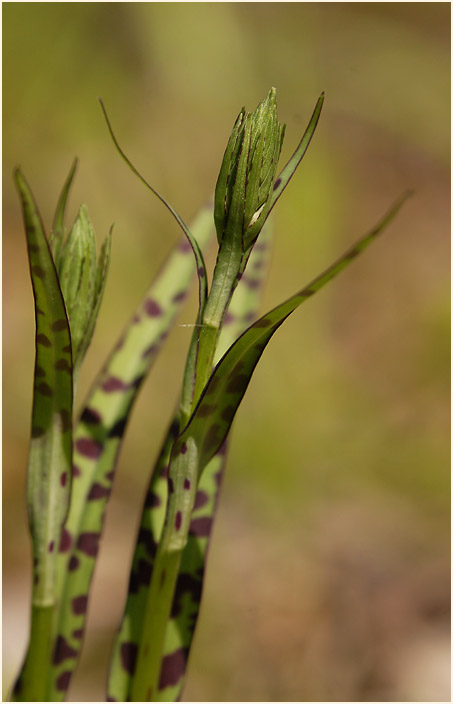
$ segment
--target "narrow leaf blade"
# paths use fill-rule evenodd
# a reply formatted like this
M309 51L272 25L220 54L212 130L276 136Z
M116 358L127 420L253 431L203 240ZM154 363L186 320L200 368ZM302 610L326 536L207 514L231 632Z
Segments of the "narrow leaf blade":
M12 696L21 700L39 696L36 686L36 665L50 656L53 610L56 603L56 563L62 528L68 510L71 482L73 380L70 332L65 307L52 257L41 220L31 192L19 168L15 173L15 180L21 200L27 239L29 261L35 305L36 329L36 342L31 439L27 483L27 499L34 560L32 602L32 621L29 647L23 669ZM45 673L39 679L40 692L45 690Z
M174 449L175 457L179 453L182 446L191 438L197 443L199 454L199 471L200 473L225 440L238 407L243 397L257 363L271 337L289 315L302 303L313 295L344 269L382 232L395 216L409 194L405 194L392 207L373 229L364 236L339 259L309 284L289 299L269 312L255 323L237 340L220 361L211 376L190 421L179 437Z
M185 237L174 249L157 278L151 285L92 388L74 430L74 477L71 506L64 530L58 565L59 591L61 603L56 634L58 642L67 644L72 653L62 661L55 663L51 697L58 702L64 698L77 663L85 625L88 597L102 531L105 511L112 485L116 463L129 416L142 382L150 370L186 297L193 274L193 261ZM192 227L201 246L207 243L213 233L211 204L207 204L195 219Z

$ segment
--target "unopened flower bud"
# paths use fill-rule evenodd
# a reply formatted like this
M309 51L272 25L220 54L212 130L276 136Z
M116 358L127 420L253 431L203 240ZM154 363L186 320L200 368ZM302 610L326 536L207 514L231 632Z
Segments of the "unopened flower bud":
M267 217L271 204L276 169L282 146L284 131L284 127L278 122L276 100L276 92L273 87L267 96L251 114L242 109L236 121L226 149L216 187L214 215L218 241L220 246L227 238L235 245L240 244L243 252L247 252L253 245Z
M92 336L105 285L110 253L110 236L105 240L98 263L96 259L96 242L94 230L85 206L82 205L72 228L56 262L59 276L59 280L65 304L70 326L74 369L76 373L85 354Z

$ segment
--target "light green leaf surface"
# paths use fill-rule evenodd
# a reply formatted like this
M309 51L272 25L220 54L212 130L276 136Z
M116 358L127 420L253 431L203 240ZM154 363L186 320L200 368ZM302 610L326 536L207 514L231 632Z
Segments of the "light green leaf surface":
M32 615L30 641L24 667L14 688L13 699L21 701L45 699L47 663L51 656L52 643L51 639L53 612L56 601L56 564L63 523L67 515L71 484L72 420L73 385L71 343L68 319L53 260L37 208L30 190L20 170L16 170L15 179L21 199L27 238L28 252L35 305L36 325L36 352L34 378L32 426L27 483L27 502L33 550L33 563Z

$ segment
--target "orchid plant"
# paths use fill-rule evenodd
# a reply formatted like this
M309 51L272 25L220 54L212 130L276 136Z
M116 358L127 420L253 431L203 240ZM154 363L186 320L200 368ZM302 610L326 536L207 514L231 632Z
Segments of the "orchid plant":
M212 235L212 204L203 208L190 227L132 165L118 143L102 103L107 124L118 151L135 174L161 200L178 223L184 235L148 291L94 383L80 416L73 421L73 399L80 365L91 339L107 277L112 237L108 235L97 260L94 230L83 205L67 238L64 227L66 205L76 166L74 162L59 199L51 232L47 238L33 195L20 170L14 172L23 210L36 315L36 354L27 494L29 522L33 551L33 580L30 635L25 660L10 697L15 701L63 701L81 653L90 588L117 459L130 413L142 383L151 368L186 297L193 275L193 259L198 279L199 304L185 366L180 399L153 470L142 511L123 618L113 644L106 701L176 701L181 697L192 640L199 612L207 552L227 453L228 435L237 410L266 345L285 319L354 260L391 222L407 196L401 197L377 225L321 274L280 305L258 318L261 287L267 270L271 212L303 159L317 125L325 97L321 94L305 132L292 157L277 176L285 128L278 121L274 88L252 113L242 109L234 125L220 169L213 206L218 253L210 288L202 251Z

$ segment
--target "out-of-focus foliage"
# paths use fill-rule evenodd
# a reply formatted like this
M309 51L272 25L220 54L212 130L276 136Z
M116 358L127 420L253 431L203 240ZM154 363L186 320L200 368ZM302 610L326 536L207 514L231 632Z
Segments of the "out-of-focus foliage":
M339 280L299 311L277 334L256 373L233 429L230 458L209 565L205 597L185 697L190 700L367 700L436 700L448 697L449 657L449 296L449 5L445 3L8 3L3 11L4 203L4 506L5 688L10 683L25 648L30 574L24 496L33 368L33 308L19 208L10 173L17 163L25 167L49 226L56 193L75 153L81 164L68 212L75 219L77 203L85 201L100 239L115 221L110 276L94 340L80 379L79 405L90 381L178 234L176 225L123 166L112 146L95 97L100 94L114 120L118 136L136 165L188 221L213 190L232 122L242 104L251 109L272 85L277 86L280 120L287 123L282 165L295 146L321 90L327 91L323 116L308 155L276 211L276 244L263 311L285 298L344 249L408 186L417 191L387 235ZM89 616L92 632L71 696L72 700L100 698L111 641L121 613L140 505L150 467L176 401L194 315L196 293L140 397L122 454Z

